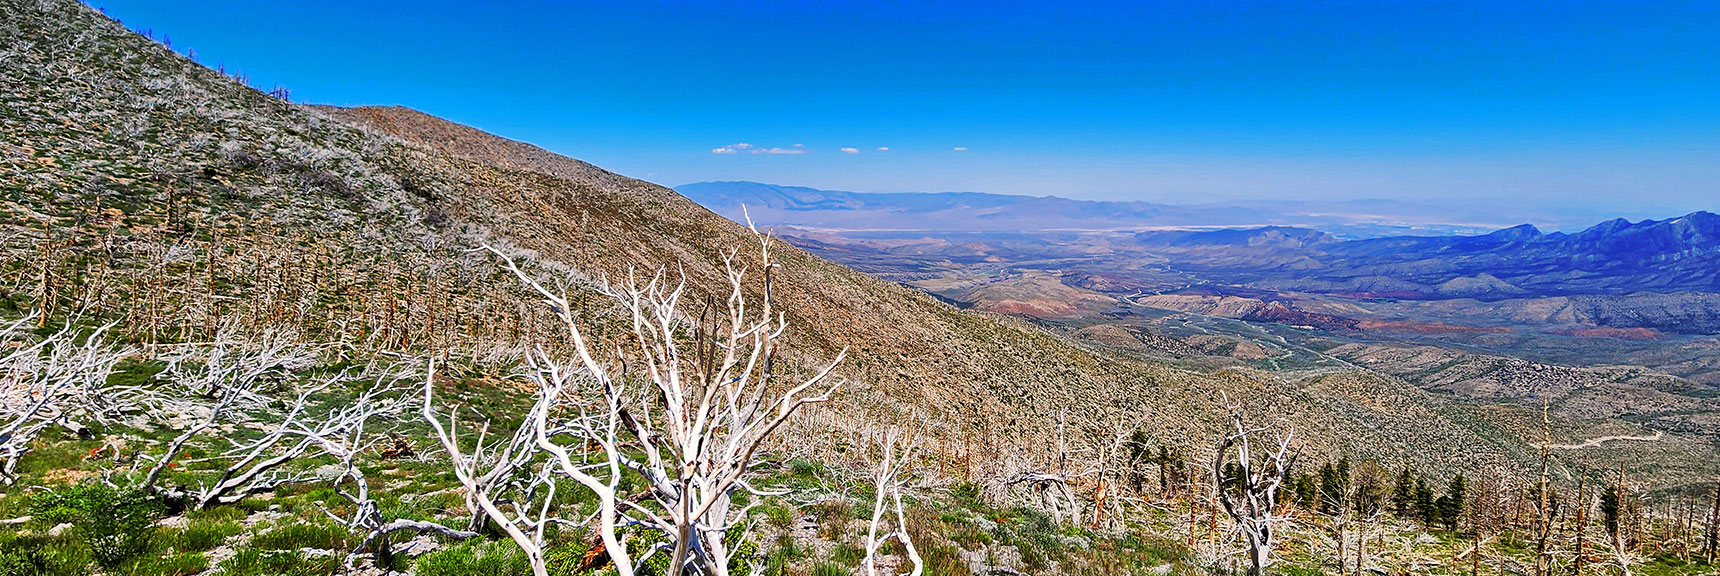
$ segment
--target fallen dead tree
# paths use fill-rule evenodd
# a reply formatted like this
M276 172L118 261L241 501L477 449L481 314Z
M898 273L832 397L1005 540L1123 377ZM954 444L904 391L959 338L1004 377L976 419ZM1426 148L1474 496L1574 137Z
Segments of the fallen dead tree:
M33 441L50 426L59 425L79 435L87 434L88 427L79 420L85 417L106 421L108 417L136 407L139 389L111 386L106 382L120 360L133 353L133 349L109 345L103 337L113 324L99 327L80 337L72 324L34 342L29 341L29 328L36 325L34 314L0 327L0 344L8 349L0 358L0 483L12 484L19 460L28 452Z

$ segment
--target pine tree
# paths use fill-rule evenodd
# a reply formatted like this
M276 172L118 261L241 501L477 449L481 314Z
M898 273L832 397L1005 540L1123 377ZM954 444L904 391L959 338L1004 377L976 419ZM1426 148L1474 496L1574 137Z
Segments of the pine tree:
M1169 493L1176 479L1184 478L1185 464L1181 450L1172 450L1165 446L1161 445L1156 456L1153 461L1159 468L1160 487L1162 491Z
M1464 504L1467 487L1466 479L1460 474L1456 474L1448 485L1446 496L1441 497L1438 506L1439 515L1449 530L1456 531Z
M1410 470L1406 467L1397 478L1392 496L1394 510L1399 517L1406 518L1412 517L1415 508L1415 479Z
M1136 429L1126 442L1129 466L1127 476L1130 487L1137 494L1142 493L1145 476L1140 469L1143 464L1154 463L1149 436L1142 430ZM1160 469L1160 485L1164 486L1165 480L1162 463Z
M1602 490L1600 506L1607 535L1614 535L1618 534L1621 506L1621 499L1617 490Z
M1295 498L1300 505L1311 510L1318 509L1320 503L1319 488L1318 484L1309 474L1303 473L1293 480Z
M1350 463L1346 456L1335 465L1329 462L1320 469L1319 491L1321 496L1319 506L1320 512L1331 515L1345 512L1348 507L1350 492Z
M1414 511L1417 517L1425 527L1437 524L1439 520L1439 510L1435 505L1435 497L1432 488L1421 478L1417 478L1414 487Z

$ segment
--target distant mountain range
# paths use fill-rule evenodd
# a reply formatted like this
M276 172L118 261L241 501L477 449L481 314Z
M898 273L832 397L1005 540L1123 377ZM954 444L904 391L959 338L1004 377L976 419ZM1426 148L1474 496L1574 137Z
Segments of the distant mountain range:
M1478 234L1525 221L1572 230L1599 218L1580 213L1554 215L1536 214L1536 219L1487 206L1439 206L1396 200L1202 202L1168 204L1134 201L1099 201L970 192L861 193L740 181L694 183L676 187L677 191L715 212L738 221L749 215L758 224L838 231L1006 232L1011 231L1243 228L1270 226L1314 228L1333 234L1335 239L1357 239L1389 236Z
M1261 224L1272 220L1268 214L1244 208L1230 208L1212 211L1143 202L1082 201L1050 196L1036 197L968 192L912 193L861 193L745 182L703 182L676 187L678 192L718 213L740 218L743 205L755 222L802 227L848 229L1005 231L1010 230L1101 229L1150 225L1167 226L1237 225Z
M1699 211L1679 218L1633 222L1621 218L1604 222L1577 233L1543 233L1533 226L1523 225L1474 236L1424 237L1391 237L1341 242L1325 232L1302 228L1268 227L1251 229L1184 232L1145 232L1135 237L1142 245L1177 252L1178 268L1222 273L1232 281L1288 290L1414 298L1443 297L1503 298L1529 296L1689 291L1720 292L1720 215Z

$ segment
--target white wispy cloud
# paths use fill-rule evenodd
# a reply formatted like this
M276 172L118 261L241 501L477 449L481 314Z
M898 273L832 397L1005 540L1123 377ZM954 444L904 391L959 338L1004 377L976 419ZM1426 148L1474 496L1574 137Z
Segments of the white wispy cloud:
M743 142L714 148L710 152L714 154L737 154L741 153L756 154L791 155L806 154L809 150L800 144L796 144L791 148L769 147L761 147Z
M890 149L889 147L885 146L881 146L875 149L878 151L889 151Z
M968 149L967 147L963 146L958 146L953 148L953 151L967 151Z
M851 154L856 154L860 152L859 148L849 147L840 148L840 152Z

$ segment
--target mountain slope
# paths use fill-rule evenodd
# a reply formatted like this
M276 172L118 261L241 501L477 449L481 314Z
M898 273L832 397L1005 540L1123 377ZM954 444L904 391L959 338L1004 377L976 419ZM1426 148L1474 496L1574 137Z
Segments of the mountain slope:
M327 109L283 103L168 51L75 2L0 0L7 18L0 26L0 111L5 120L0 157L9 167L0 183L7 314L35 307L122 320L142 340L196 339L223 324L293 326L309 336L356 345L417 351L555 341L552 325L478 247L489 244L516 254L540 275L558 277L585 291L591 278L623 278L632 266L668 265L686 274L694 301L714 295L722 254L748 241L745 229L662 187L404 109ZM1254 372L1194 373L1078 347L1030 324L957 310L919 292L866 276L785 246L776 291L807 363L850 349L843 373L864 383L831 410L887 419L889 410L918 410L931 453L948 457L972 442L983 446L992 474L1043 463L1060 420L1104 443L1111 428L1143 426L1165 442L1199 449L1215 432L1219 391L1251 401L1260 417L1294 419L1313 452L1345 452L1395 465L1415 460L1446 471L1482 463L1515 464L1530 457L1520 433L1477 422L1478 407L1459 405L1382 376L1351 370L1293 382ZM594 304L582 312L602 324L608 310Z

